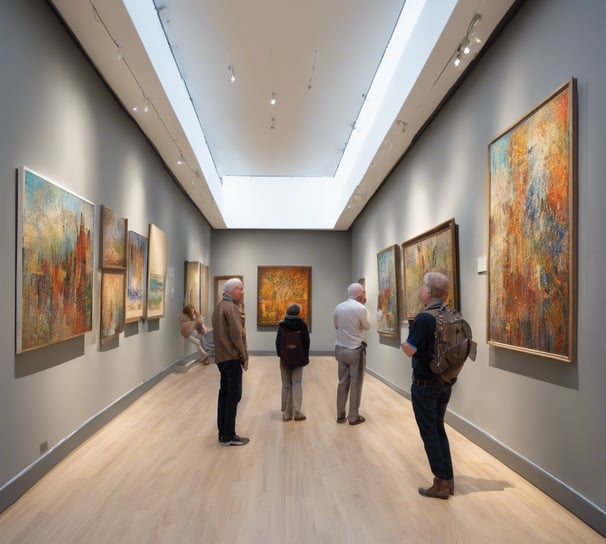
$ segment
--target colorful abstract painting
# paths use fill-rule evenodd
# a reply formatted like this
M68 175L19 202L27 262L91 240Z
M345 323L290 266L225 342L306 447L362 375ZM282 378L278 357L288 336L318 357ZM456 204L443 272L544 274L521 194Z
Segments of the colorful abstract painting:
M147 276L146 272L147 262L148 242L147 238L133 231L129 231L128 242L128 267L125 318L126 323L136 321L144 316L144 311L146 298Z
M393 245L377 253L378 279L377 330L380 334L390 337L399 337L398 306L397 272L396 267L398 246Z
M568 362L572 361L574 345L575 192L575 83L572 79L510 129L489 144L489 259L488 342L493 345L532 353Z
M110 268L115 269L126 269L127 265L127 219L119 217L114 210L102 204L101 209L101 268L106 269Z
M287 307L291 304L296 303L301 306L300 317L305 320L309 329L311 330L311 266L258 266L257 314L257 326L276 326L285 316Z
M457 226L453 218L402 244L405 307L406 319L411 320L424 308L419 296L419 291L425 272L439 272L447 276L450 282L450 289L446 304L452 308L459 310Z
M125 271L117 270L104 270L102 273L101 298L100 340L102 345L119 334L124 330L125 316Z
M147 294L146 317L149 319L163 317L165 312L165 286L167 274L167 241L165 232L155 225L149 224L148 251L148 285Z
M17 279L16 306L16 352L20 353L53 344L85 333L92 329L93 294L93 251L94 205L26 168L21 167L18 176Z

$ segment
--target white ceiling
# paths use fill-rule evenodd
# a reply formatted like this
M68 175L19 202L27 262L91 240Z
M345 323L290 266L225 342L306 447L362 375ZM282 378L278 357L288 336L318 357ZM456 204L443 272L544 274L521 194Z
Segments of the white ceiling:
M178 182L214 228L311 228L347 230L365 205L511 7L513 0L130 0L50 0L104 79L150 140ZM452 61L476 14L481 15L472 31L480 40L457 69ZM410 36L397 52L392 45L409 31ZM273 93L277 103L269 104Z

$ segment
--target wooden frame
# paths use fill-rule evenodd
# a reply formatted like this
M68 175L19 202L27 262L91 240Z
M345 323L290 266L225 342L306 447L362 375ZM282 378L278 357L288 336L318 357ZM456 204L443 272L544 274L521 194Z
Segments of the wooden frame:
M207 265L201 264L200 275L200 295L201 299L200 304L200 313L203 315L207 315L209 311L209 268Z
M144 316L146 296L147 278L148 238L129 230L128 247L128 268L126 292L125 323L136 321Z
M125 315L126 270L102 270L101 297L100 341L102 345L124 331Z
M377 253L378 281L377 324L377 330L379 334L389 337L399 337L398 302L397 259L398 245L393 245Z
M118 269L125 270L127 266L128 226L128 222L126 218L118 217L114 210L102 204L101 209L101 261L100 265L102 269Z
M94 204L24 167L18 169L17 207L16 312L16 332L15 345L16 353L20 353L60 342L92 330L93 300L93 268Z
M215 307L222 298L223 292L223 286L228 279L236 278L240 280L243 284L243 276L239 275L224 275L220 276L214 276L214 287Z
M402 243L403 281L406 319L411 320L423 309L423 305L419 298L419 291L424 274L431 271L443 273L450 279L450 290L446 304L455 309L459 310L458 257L457 226L453 218L414 238Z
M148 274L147 294L146 317L149 319L163 317L165 312L165 291L167 271L167 245L166 234L157 226L150 224L149 229Z
M487 342L491 345L570 362L573 358L575 346L576 190L576 82L571 79L506 131L488 144L489 217Z
M311 266L258 266L257 313L257 326L276 326L284 317L288 306L293 303L298 303L301 307L300 317L306 321L309 330L311 330Z

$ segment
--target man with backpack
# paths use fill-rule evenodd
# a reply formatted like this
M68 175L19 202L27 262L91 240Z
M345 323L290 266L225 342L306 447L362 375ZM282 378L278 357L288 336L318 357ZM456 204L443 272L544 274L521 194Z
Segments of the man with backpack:
M442 308L449 292L449 280L445 275L435 272L429 272L424 275L419 295L426 309L417 315L411 326L407 340L401 346L403 352L412 359L413 374L411 388L412 405L415 417L434 478L432 487L417 489L421 495L434 498L447 499L454 491L453 469L449 444L444 425L444 418L451 395L452 385L457 381L455 376L450 382L440 378L432 371L430 364L434 358L435 333L436 329L436 317L429 312L438 308Z

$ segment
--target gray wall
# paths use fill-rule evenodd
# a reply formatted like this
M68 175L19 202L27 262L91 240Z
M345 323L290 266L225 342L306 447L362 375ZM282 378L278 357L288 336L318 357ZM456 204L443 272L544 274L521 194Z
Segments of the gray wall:
M592 524L605 532L606 484L605 436L606 424L605 368L600 317L606 296L602 275L606 267L606 258L601 237L606 230L606 182L605 124L606 66L603 60L606 3L601 0L570 2L563 0L527 1L490 50L365 209L353 228L352 275L367 275L368 301L376 300L376 251L391 244L400 244L454 216L459 228L461 306L480 342L477 362L468 362L450 404L451 422L506 460L578 513L587 512ZM487 275L477 274L477 258L487 255L487 145L573 76L578 79L578 350L573 364L488 346L486 340ZM384 341L371 334L367 362L372 371L399 390L409 393L410 361L398 350L397 342ZM408 333L405 323L402 328L403 341Z
M172 179L146 139L99 78L47 3L39 0L2 1L3 15L0 20L0 250L4 263L0 268L0 281L4 294L0 301L4 321L0 333L0 487L40 457L40 444L47 442L52 449L92 417L194 349L180 337L176 319L182 304L184 260L196 260L209 264L211 229ZM96 220L93 331L79 338L15 356L15 334L16 168L24 165L94 203ZM166 318L129 325L115 343L99 348L99 307L100 275L98 271L100 207L103 203L129 220L129 229L147 236L149 222L165 230L168 240L168 274Z
M212 244L212 276L235 275L244 276L247 335L250 353L275 354L275 328L257 327L257 266L272 265L312 266L311 335L311 352L317 354L334 353L335 332L332 319L334 306L347 298L347 286L359 277L352 278L350 274L351 252L350 236L349 232L245 230L213 231Z

